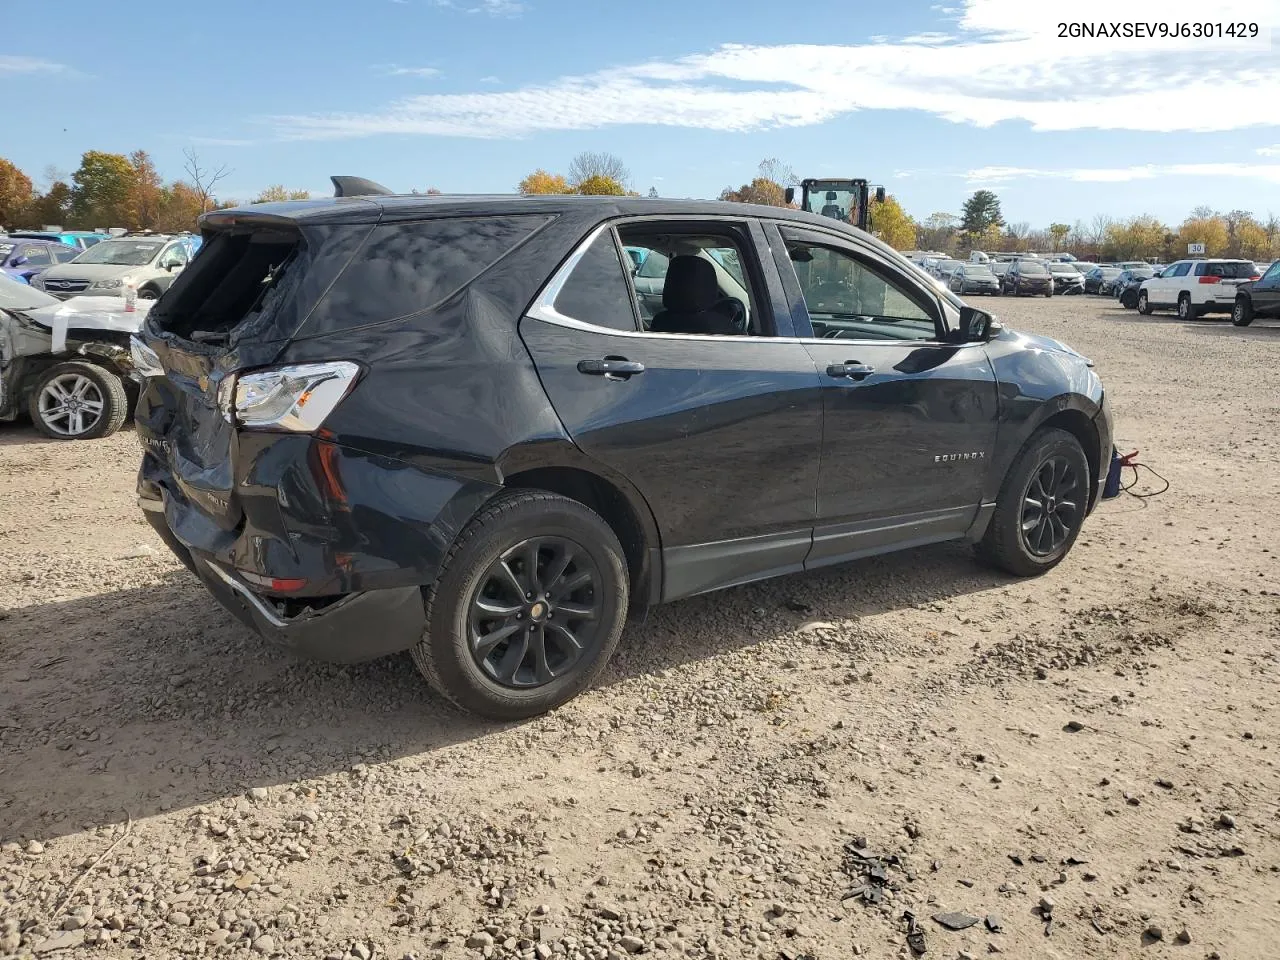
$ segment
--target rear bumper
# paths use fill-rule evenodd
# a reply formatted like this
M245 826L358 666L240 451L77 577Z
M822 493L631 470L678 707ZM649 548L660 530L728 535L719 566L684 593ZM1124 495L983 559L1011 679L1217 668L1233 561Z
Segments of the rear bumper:
M142 501L146 518L173 552L197 576L219 603L267 642L305 657L337 663L359 662L407 650L420 640L425 624L425 610L420 586L413 586L355 592L336 597L284 601L258 593L235 573L181 543L168 528L160 501Z

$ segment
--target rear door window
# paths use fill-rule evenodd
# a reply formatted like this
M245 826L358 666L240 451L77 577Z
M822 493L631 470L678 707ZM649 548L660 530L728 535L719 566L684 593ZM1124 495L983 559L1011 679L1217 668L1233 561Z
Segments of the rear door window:
M40 245L28 245L21 250L20 255L27 257L27 265L40 266L49 265L52 261L48 247Z
M607 229L600 232L588 247L555 297L554 308L561 315L580 322L620 330L636 330L636 324L629 287L612 231ZM645 260L644 266L648 266L653 254Z

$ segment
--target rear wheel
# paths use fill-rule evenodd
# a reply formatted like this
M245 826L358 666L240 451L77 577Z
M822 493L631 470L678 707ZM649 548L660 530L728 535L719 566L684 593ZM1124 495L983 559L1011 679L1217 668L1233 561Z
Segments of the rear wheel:
M498 497L467 525L446 558L440 576L427 593L427 628L411 655L433 689L460 708L494 719L514 721L547 712L577 695L598 677L618 644L628 605L628 575L623 553L614 531L594 512L578 502L548 492L522 490Z
M35 426L42 434L55 439L93 439L108 436L119 430L125 420L129 404L122 380L112 372L88 362L75 361L55 365L40 377L30 395L29 411Z
M1088 462L1078 440L1071 433L1050 427L1035 434L1015 460L1002 484L993 518L978 548L979 554L990 563L1016 576L1034 576L1052 569L1066 556L1078 535L1086 513L1090 491Z
M138 290L138 299L143 300L156 300L160 297L160 292L158 288L151 286L144 286Z
M1253 310L1251 302L1247 297L1237 296L1233 306L1232 317L1232 324L1238 327L1246 327L1250 325L1253 319Z
M1153 308L1150 302L1148 292L1142 289L1138 294L1137 308L1140 314L1149 315L1153 312Z
M1179 297L1177 303L1177 315L1180 320L1190 321L1197 319L1199 315L1199 311L1192 303L1189 294L1184 292Z

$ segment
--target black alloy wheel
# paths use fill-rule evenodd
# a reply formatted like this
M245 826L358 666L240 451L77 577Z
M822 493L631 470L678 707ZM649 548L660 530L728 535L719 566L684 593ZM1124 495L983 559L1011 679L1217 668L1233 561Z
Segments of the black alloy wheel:
M471 595L468 640L475 664L494 681L510 688L540 687L571 671L583 655L594 651L603 608L599 570L583 546L563 537L537 537L516 544L490 565Z
M615 532L601 516L581 502L545 490L514 489L494 497L465 526L443 560L437 580L425 590L426 624L421 641L412 649L413 660L431 687L455 706L495 720L519 720L545 713L578 695L600 676L620 640L629 605L630 588L626 556Z
M1056 455L1046 459L1033 474L1024 492L1021 525L1023 542L1028 552L1037 557L1047 557L1059 550L1079 525L1086 495L1084 479L1065 455Z

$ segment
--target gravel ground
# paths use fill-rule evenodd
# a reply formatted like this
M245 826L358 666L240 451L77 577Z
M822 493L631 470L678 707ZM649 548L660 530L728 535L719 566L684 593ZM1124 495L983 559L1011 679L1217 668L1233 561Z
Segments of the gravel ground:
M925 549L679 602L629 629L604 683L551 716L507 727L476 723L433 701L405 656L348 669L304 662L264 647L222 612L154 537L132 502L137 446L130 430L102 442L48 443L22 424L0 429L0 955L139 957L491 958L617 960L625 956L811 958L908 956L909 911L931 957L1271 957L1280 954L1280 785L1276 764L1280 630L1280 328L1140 317L1094 297L993 303L1011 325L1064 339L1094 358L1111 394L1123 449L1135 448L1172 483L1163 497L1104 502L1065 564L1038 581L1015 581L979 567L959 545Z

